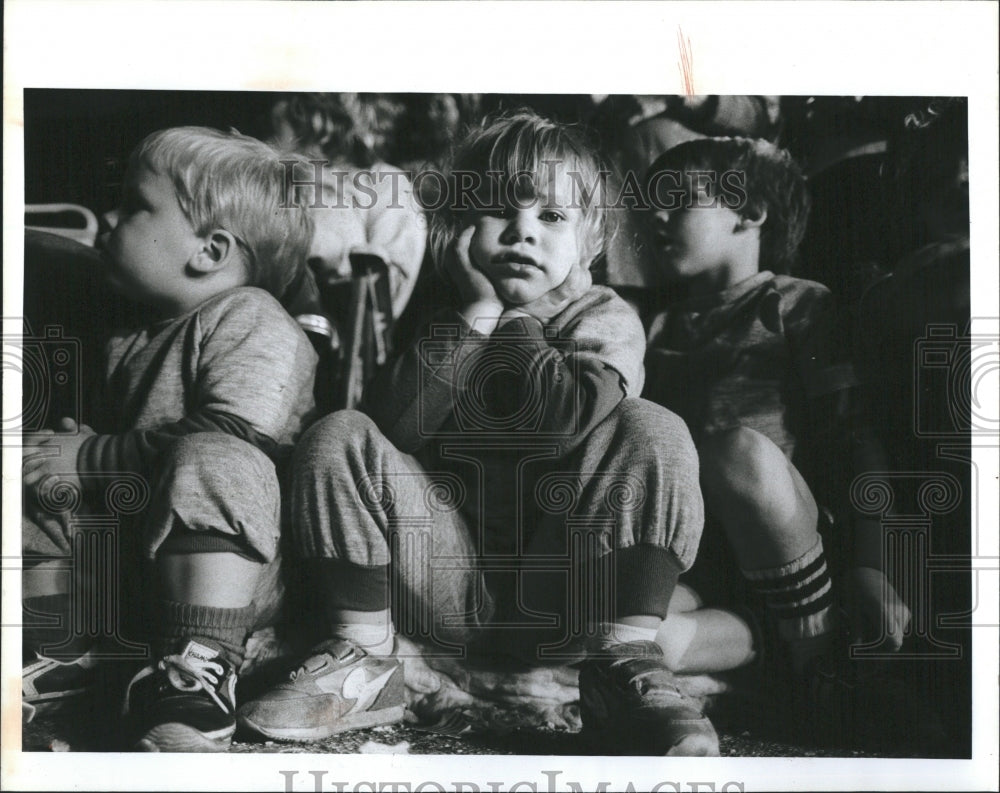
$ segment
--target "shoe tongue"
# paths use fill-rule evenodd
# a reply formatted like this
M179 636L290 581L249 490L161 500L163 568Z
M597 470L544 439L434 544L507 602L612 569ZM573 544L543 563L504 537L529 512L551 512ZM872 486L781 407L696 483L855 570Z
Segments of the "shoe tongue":
M192 659L207 662L218 658L221 654L219 649L195 640L189 640L181 655L185 659Z

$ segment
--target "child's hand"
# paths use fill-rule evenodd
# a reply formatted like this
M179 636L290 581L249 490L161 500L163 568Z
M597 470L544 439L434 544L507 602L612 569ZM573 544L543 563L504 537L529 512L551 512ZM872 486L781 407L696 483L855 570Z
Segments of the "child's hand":
M582 266L574 266L569 272L565 280L558 286L543 295L528 303L512 307L504 313L504 319L520 316L530 316L539 320L543 325L547 323L571 303L583 295L592 285L592 277L589 269Z
M911 612L881 571L870 567L856 566L851 568L852 622L852 632L855 637L869 641L881 639L881 648L895 652L901 648L905 632L910 624Z
M493 285L484 273L479 270L473 265L469 252L471 241L475 233L475 227L469 225L454 241L445 262L445 268L458 290L462 303L461 313L469 325L488 333L495 329L497 321L504 311L504 306Z
M23 456L23 485L35 493L41 483L51 476L56 476L60 481L69 485L78 492L82 491L77 465L77 459L80 448L87 439L96 434L91 428L85 425L78 425L71 418L61 419L58 433L48 430L30 434L25 437Z

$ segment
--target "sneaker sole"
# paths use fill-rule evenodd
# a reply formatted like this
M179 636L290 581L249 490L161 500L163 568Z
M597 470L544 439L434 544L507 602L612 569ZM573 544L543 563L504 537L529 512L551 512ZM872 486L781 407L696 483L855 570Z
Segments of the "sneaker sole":
M22 696L22 709L38 715L79 710L88 704L95 692L91 689L87 689L40 696Z
M675 743L658 751L645 753L628 752L628 754L643 756L702 757L720 757L720 748L718 738L713 726L711 733L704 732L686 735ZM608 747L621 744L623 735L628 733L627 728L608 730L585 730L584 736L592 751L598 754L608 754Z
M718 739L707 735L696 735L686 737L666 751L664 756L689 757L720 757L720 749Z
M145 734L135 745L135 750L143 752L225 752L229 750L232 737L235 732L235 725L210 733L202 733L185 724L177 723L165 723L155 727Z
M369 711L350 716L331 724L314 727L268 727L259 725L247 716L237 716L237 722L239 726L271 740L280 741L310 741L321 740L343 732L398 723L403 721L405 706L400 705L373 711Z

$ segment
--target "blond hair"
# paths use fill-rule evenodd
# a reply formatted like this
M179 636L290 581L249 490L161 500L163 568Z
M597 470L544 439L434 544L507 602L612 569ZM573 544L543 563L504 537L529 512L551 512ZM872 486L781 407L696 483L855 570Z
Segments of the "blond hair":
M544 118L530 111L519 111L486 120L467 134L454 150L447 182L447 197L430 216L430 247L435 265L441 269L450 246L468 222L469 214L477 209L461 205L458 199L464 193L455 183L457 175L473 173L487 180L487 175L498 174L507 179L531 174L536 176L525 185L529 193L533 191L542 168L557 163L579 177L582 185L595 185L608 173L597 154L573 128ZM581 229L584 266L588 267L604 249L606 229L605 195L581 193L581 200L578 205L583 214Z
M262 288L280 299L305 266L313 232L312 219L293 197L291 155L281 154L261 141L238 133L193 126L171 128L152 133L141 142L130 157L129 169L144 166L171 179L181 208L198 235L205 234L216 228L224 229L236 237L244 254L250 285Z

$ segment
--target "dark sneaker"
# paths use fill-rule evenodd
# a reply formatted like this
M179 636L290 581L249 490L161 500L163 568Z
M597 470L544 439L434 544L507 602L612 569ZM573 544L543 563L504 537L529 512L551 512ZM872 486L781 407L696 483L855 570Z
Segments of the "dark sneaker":
M598 753L609 755L688 756L719 756L719 742L715 729L697 702L679 691L673 674L664 663L662 650L655 642L637 641L608 646L605 657L590 657L581 664L579 680L580 704L584 736Z
M127 686L123 711L135 750L150 752L222 752L228 750L235 730L235 696L236 674L231 664L216 649L191 639L180 655L168 655L141 670Z
M92 693L97 682L98 662L93 651L89 650L71 661L61 661L36 654L36 659L22 668L22 712L27 722L37 714L60 710L78 703L88 694Z
M320 644L304 662L282 683L239 709L238 720L240 726L266 738L281 741L302 741L323 739L344 731L394 723L402 721L405 704L403 669L397 658L372 656L348 640L333 639Z
M851 659L845 647L816 659L807 670L800 695L800 708L807 713L816 739L828 743L863 747L875 750L908 750L924 756L946 756L951 749L952 740L945 729L942 720L928 701L927 694L891 672L896 665L872 659Z

